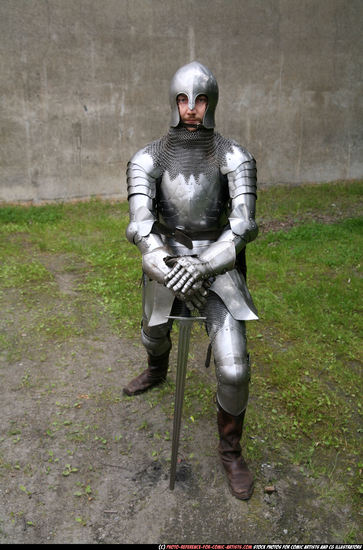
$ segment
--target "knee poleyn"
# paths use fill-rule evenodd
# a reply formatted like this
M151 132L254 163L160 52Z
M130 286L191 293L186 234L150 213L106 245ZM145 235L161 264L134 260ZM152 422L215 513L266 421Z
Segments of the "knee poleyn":
M248 359L247 358L243 361L235 361L230 364L226 363L222 365L216 366L217 377L218 383L230 386L242 387L249 384L250 376L250 372Z

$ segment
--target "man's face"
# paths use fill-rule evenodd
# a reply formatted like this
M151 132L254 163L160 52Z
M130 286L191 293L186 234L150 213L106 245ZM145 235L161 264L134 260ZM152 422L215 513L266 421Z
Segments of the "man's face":
M189 109L187 96L184 94L179 94L177 97L177 102L181 121L186 124L198 125L198 124L202 123L204 116L208 103L207 96L203 95L197 96L194 109ZM197 130L195 129L197 128L190 127L186 128L191 131Z

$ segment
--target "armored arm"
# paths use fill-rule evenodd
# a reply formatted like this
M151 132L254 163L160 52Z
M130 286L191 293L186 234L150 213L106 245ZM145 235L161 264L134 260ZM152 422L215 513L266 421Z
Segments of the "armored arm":
M127 239L138 247L142 255L142 262L143 270L150 278L163 284L165 275L170 271L163 259L171 254L164 245L160 236L152 232L153 225L156 220L155 202L156 190L156 180L159 175L158 170L154 165L153 158L144 149L135 154L128 164L127 171L127 178L130 222L127 228L126 233Z
M257 192L257 173L255 160L247 151L234 145L232 153L226 155L225 165L221 167L222 173L227 174L231 207L229 218L229 223L218 240L209 247L200 257L201 261L207 261L215 274L227 271L233 267L237 255L246 245L257 237L258 229L255 219Z

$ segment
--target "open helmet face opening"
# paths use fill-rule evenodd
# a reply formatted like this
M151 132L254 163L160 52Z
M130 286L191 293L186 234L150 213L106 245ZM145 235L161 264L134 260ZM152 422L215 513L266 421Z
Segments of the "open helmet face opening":
M174 127L178 126L180 119L179 111L177 103L177 98L179 94L185 94L188 98L188 105L190 109L194 109L196 98L200 95L206 95L208 99L208 103L202 124L207 128L215 128L215 123L214 114L218 99L218 85L214 76L208 68L196 61L182 67L177 71L172 79L170 88L171 126Z

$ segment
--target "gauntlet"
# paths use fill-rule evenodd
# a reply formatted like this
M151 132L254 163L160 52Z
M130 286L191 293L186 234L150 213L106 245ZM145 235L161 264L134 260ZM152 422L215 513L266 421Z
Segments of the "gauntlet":
M211 281L217 275L233 269L236 257L234 242L224 241L220 241L210 245L208 249L199 256L183 256L175 259L175 264L171 271L165 277L165 283L166 287L183 295L199 290L203 286L203 282L208 279Z

